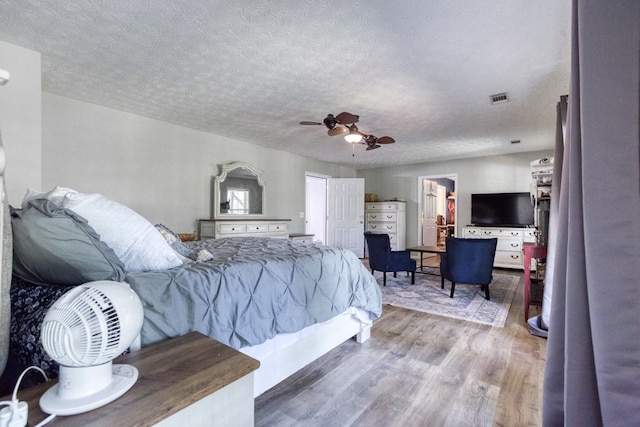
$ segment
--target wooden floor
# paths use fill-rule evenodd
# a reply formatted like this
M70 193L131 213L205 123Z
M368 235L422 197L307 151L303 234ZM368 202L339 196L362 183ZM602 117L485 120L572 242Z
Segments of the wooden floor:
M529 334L523 319L523 294L521 285L514 299L504 328L497 328L384 305L382 317L374 322L371 339L362 344L348 341L257 398L255 402L255 421L257 426L516 426L541 426L541 390L547 340ZM538 315L537 307L531 307L529 316Z

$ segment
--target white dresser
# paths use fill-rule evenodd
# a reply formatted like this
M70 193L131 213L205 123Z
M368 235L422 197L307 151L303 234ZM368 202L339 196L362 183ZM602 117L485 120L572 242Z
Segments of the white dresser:
M198 239L218 238L227 237L262 237L289 238L289 219L202 219L198 221Z
M523 242L530 242L535 243L535 228L510 228L488 227L463 227L463 238L498 238L496 253L494 263L494 267L498 267L520 269L524 269Z
M366 224L365 230L373 233L388 234L390 238L391 246L392 250L406 250L406 202L398 201L386 201L384 202L369 202L365 203Z

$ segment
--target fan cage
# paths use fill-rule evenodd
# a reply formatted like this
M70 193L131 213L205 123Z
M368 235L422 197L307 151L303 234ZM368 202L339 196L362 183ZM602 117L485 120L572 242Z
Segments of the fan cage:
M118 356L117 351L121 338L119 317L113 303L109 297L99 289L93 288L86 288L83 292L77 295L67 304L61 304L52 314L51 318L43 324L42 335L42 342L45 349L50 356L61 364L67 366L87 366L107 362Z

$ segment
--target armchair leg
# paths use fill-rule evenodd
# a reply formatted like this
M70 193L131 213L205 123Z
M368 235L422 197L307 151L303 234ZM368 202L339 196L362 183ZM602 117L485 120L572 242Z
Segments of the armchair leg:
M485 285L485 296L486 300L490 300L490 298L489 285Z
M441 289L444 289L444 284L445 280L444 276L441 276Z
M383 272L383 286L386 286L386 272Z
M455 286L455 282L451 282L451 289L450 298L453 298L454 294Z
M412 285L415 284L415 271L412 271L411 274L411 283Z
M394 271L393 273L393 277L396 278L397 276L397 272Z

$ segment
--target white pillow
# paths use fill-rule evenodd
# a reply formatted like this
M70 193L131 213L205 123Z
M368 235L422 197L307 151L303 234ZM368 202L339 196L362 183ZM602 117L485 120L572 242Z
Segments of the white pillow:
M70 192L63 197L62 207L69 209L86 219L90 226L100 235L100 239L112 249L124 264L126 272L137 272L169 269L182 264L182 260L174 250L151 223L128 207L95 193L89 194Z
M22 204L22 208L26 209L27 202L34 199L41 199L43 198L51 201L59 207L61 207L62 201L65 195L69 193L78 193L75 190L67 188L56 186L51 190L47 192L40 192L29 188L23 199Z

